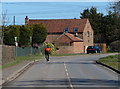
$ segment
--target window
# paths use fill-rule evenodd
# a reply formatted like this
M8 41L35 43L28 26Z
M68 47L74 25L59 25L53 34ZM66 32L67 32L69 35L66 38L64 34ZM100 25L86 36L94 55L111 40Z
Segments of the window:
M88 33L88 37L90 37L90 32L88 30L87 35Z
M65 28L64 31L66 34L69 30L69 28Z
M88 44L90 42L88 39Z
M78 28L74 28L74 32L78 32Z

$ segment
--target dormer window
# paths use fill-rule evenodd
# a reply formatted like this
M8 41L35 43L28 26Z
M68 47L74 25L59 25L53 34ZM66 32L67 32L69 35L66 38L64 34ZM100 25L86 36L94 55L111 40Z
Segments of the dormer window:
M66 33L68 33L69 29L70 28L65 28L64 31Z
M78 28L74 28L74 32L78 32Z

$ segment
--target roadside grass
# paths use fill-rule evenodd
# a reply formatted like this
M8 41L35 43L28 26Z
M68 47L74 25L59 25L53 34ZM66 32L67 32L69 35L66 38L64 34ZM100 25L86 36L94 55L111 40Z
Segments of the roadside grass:
M84 53L72 53L74 54L70 53L68 54L53 54L50 56L70 56L83 55L93 55L106 54L110 54L108 53L88 53L90 54Z
M70 56L81 55L85 55L85 53L77 53L75 54L53 54L50 56Z
M110 56L104 57L99 59L98 61L110 66L114 68L119 70L120 66L120 55L112 55Z
M24 56L20 56L16 57L14 61L11 61L11 62L4 65L0 67L1 68L3 69L6 68L16 65L24 61L30 61L39 60L44 56L37 54L36 55L32 55Z

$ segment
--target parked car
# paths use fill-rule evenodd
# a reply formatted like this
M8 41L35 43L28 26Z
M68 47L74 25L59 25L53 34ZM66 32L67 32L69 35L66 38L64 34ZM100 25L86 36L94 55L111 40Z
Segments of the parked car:
M100 53L101 51L101 49L97 46L88 46L87 49L87 54L92 53Z

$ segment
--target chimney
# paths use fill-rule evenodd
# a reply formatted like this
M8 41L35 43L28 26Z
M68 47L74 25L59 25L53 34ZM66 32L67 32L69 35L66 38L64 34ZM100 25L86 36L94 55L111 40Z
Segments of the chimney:
M28 25L29 21L28 15L27 17L26 15L25 21L25 25Z
M76 32L77 33L73 36L78 37L78 33Z

